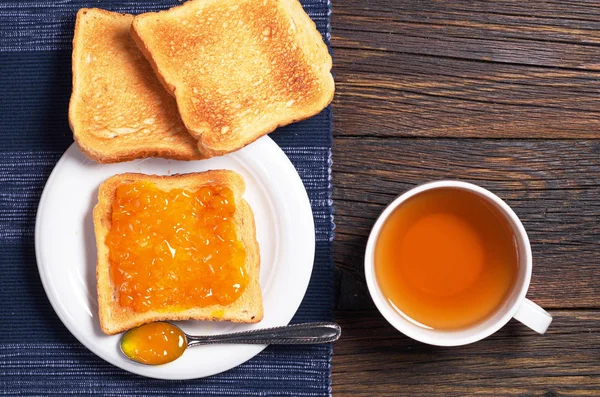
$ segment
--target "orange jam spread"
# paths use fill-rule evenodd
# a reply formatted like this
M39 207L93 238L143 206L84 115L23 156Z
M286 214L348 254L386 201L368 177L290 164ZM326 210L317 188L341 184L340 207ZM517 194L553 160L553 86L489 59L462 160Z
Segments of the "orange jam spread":
M195 191L176 189L164 191L149 182L134 182L118 186L112 208L112 223L106 242L108 246L112 281L116 285L120 306L132 308L136 312L202 307L217 304L226 305L236 300L243 292L248 282L245 266L246 251L236 233L233 217L236 208L233 193L229 188L220 186L204 186Z
M133 329L127 332L122 338L120 343L121 349L126 356L133 360L141 363L153 365L164 364L173 361L181 356L187 348L187 339L184 333L177 327L169 323L163 322L154 322Z

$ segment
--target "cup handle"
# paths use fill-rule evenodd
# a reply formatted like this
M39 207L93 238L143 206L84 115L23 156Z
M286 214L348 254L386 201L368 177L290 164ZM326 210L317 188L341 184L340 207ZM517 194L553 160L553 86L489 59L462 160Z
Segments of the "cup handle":
M525 298L513 317L520 322L534 331L540 334L544 334L552 321L552 316L539 306L533 302L526 298Z

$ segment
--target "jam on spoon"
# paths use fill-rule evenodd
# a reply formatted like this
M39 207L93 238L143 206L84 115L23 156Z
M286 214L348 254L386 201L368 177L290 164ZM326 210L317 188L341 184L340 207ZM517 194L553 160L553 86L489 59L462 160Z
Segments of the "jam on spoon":
M123 353L129 358L134 361L145 364L152 365L166 364L180 357L186 349L188 344L186 336L181 329L174 325L166 322L156 322L135 328L125 333L121 339L120 346Z
M120 343L121 350L126 357L136 362L151 365L166 364L179 358L187 348L202 345L223 343L228 344L308 344L329 343L338 339L342 333L338 324L326 322L296 324L284 326L217 335L195 336L186 334L176 325L166 322L154 322L127 331L122 337Z

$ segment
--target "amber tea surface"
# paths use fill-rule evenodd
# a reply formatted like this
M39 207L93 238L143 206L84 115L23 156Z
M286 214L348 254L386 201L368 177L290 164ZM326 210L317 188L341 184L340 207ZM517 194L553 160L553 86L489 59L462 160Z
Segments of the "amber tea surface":
M375 272L378 283L389 302L404 316L424 327L441 330L456 330L474 325L490 316L507 297L517 276L518 262L518 253L513 232L507 221L493 204L471 192L456 188L440 188L429 190L412 197L400 205L388 218L382 228L375 247Z

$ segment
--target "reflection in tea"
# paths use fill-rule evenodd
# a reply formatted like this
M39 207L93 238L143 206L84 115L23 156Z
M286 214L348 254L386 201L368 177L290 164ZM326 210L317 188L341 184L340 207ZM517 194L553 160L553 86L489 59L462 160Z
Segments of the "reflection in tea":
M439 188L426 191L410 198L396 209L383 225L375 247L375 272L378 283L387 299L401 314L423 327L441 330L453 330L468 327L482 321L495 312L508 295L517 275L518 263L518 253L511 226L494 205L472 192L455 188Z

